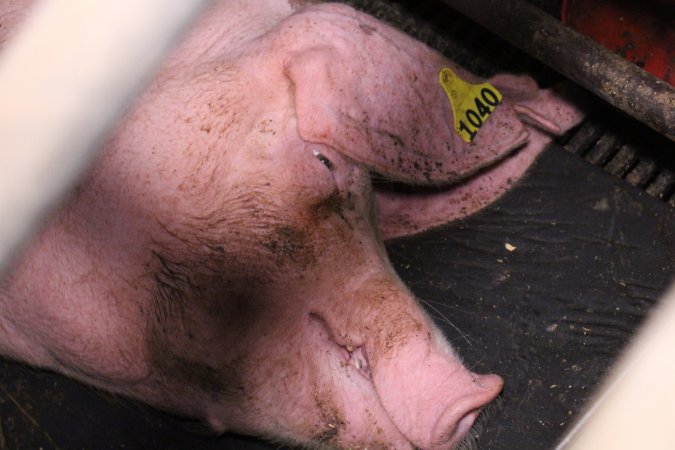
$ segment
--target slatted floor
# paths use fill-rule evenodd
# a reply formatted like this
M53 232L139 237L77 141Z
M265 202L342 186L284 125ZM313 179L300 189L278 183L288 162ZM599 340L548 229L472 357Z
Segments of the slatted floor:
M563 145L567 150L580 156L592 164L603 168L613 175L642 190L675 208L675 144L632 120L621 116L618 112L607 115L598 112L592 116L575 131Z

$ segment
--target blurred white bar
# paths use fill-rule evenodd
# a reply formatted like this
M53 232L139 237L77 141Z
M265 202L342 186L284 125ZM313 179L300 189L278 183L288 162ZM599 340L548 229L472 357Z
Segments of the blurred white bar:
M596 450L600 449L625 450L645 449L654 450L675 450L675 286L652 311L646 324L640 331L596 395L589 403L589 407L558 446L557 450Z
M167 51L208 0L47 0L40 3L0 56L0 275L21 246L45 219L46 215L74 184L77 176L90 162L104 134L144 84Z

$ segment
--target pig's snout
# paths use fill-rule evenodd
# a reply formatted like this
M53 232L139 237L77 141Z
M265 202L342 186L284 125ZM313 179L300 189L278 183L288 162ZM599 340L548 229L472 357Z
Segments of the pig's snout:
M503 388L503 380L498 375L481 375L470 372L456 358L451 352L438 345L431 344L431 348L423 348L427 344L423 340L411 345L416 348L379 362L378 366L374 368L374 383L384 407L401 433L417 448L428 450L447 450L455 448L466 436L484 406L496 398Z
M324 342L340 350L331 353L339 357L341 369L347 374L343 381L345 385L358 386L357 390L344 389L346 412L344 422L353 427L341 434L342 443L353 442L359 445L344 448L369 448L364 439L387 437L391 442L382 448L437 450L449 450L455 448L471 430L482 409L500 394L504 382L498 375L481 375L473 373L464 366L445 338L419 306L414 296L395 279L378 275L363 277L350 291L360 292L358 313L354 314L353 305L338 301L330 302L331 308L313 310L309 317L317 336L324 335ZM371 403L363 405L361 401L366 390ZM373 434L373 427L385 430ZM359 405L369 412L362 414Z

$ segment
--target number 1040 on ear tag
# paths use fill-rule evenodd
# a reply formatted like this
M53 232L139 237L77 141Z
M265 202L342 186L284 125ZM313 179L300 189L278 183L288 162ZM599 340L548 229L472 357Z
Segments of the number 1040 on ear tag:
M474 84L468 83L461 79L449 68L443 68L439 73L439 80L450 101L454 116L454 128L465 142L472 142L482 126L502 100L502 95L495 87L488 83Z

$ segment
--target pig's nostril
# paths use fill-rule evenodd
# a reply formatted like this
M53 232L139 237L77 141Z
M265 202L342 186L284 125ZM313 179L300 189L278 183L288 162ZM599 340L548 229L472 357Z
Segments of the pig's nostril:
M480 408L468 412L460 418L455 417L448 421L443 421L437 425L440 427L435 431L440 433L432 442L430 448L437 449L456 449L467 448L465 444L469 440L472 427L480 413Z
M459 422L457 426L456 434L460 436L465 436L471 429L474 423L480 412L480 408L476 410L472 411L464 416Z

